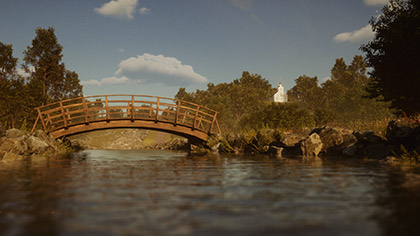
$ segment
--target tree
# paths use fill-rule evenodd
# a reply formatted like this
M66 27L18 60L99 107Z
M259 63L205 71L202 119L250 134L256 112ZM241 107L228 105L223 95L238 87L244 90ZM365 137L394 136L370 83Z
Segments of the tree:
M64 63L61 62L63 56L62 53L62 47L58 42L54 28L51 27L47 29L39 28L36 29L36 36L32 41L32 45L27 47L27 50L24 51L24 59L25 63L24 66L27 72L31 73L30 80L31 87L40 87L41 89L37 95L39 105L68 98L77 97L82 95L82 87L76 73L66 70ZM31 66L33 66L34 70L30 70Z
M288 97L290 102L297 102L301 104L301 106L313 111L320 107L322 104L322 93L321 89L318 84L318 77L310 77L303 75L295 80L296 85L288 91Z
M26 108L25 100L27 96L25 92L25 84L23 78L17 75L16 71L16 67L18 59L13 57L13 49L12 45L7 45L0 42L0 95L0 121L6 123L8 128L14 128L18 122L23 120L25 116L25 112Z
M361 49L365 54L365 58L368 66L373 68L370 74L372 80L369 84L368 91L371 97L379 97L383 96L383 100L392 102L392 106L410 115L420 112L420 69L419 65L420 57L420 0L392 0L389 4L382 9L383 14L370 20L370 23L375 34L374 39L367 44L362 46Z
M240 79L236 79L230 83L222 83L215 85L210 82L207 86L207 90L198 90L192 94L185 91L185 88L180 88L175 97L177 99L189 101L206 106L219 112L217 117L222 130L226 131L239 130L239 122L243 116L257 111L267 103L269 99L275 92L270 83L260 75L254 74L244 71Z
M1 78L3 81L9 79L14 75L16 71L16 67L18 59L13 57L13 50L12 45L7 45L0 42L0 68Z

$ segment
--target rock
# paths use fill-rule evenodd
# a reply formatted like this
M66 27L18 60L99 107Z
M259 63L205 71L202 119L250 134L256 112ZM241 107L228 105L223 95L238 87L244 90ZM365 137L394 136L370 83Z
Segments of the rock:
M283 157L282 154L284 148L275 146L270 146L269 154L270 153L272 155L278 157L276 158L281 158Z
M398 158L397 158L394 156L387 156L384 160L385 163L395 163L399 161Z
M334 148L342 144L344 139L343 138L343 133L338 129L331 127L326 127L320 131L319 136L320 137L323 144L322 151L322 152L327 153L332 153Z
M24 158L24 156L9 152L5 152L3 155L2 160L6 161L11 160L23 160Z
M10 129L6 131L6 137L9 138L19 138L25 135L26 135L24 131L18 129L12 128L14 129Z
M347 156L352 157L356 155L357 151L358 150L357 145L353 144L354 145L351 145L343 149L343 155Z
M405 181L402 185L402 187L409 189L420 189L420 175L416 174L406 174L405 179Z
M408 124L401 124L399 121L393 120L388 123L386 137L390 142L397 142L399 143L409 141L414 141L416 137L420 135L420 126L416 125L412 127Z
M368 130L368 131L359 132L355 132L353 133L354 135L357 139L357 141L364 143L380 143L385 141L381 136L373 131Z
M19 138L12 138L2 137L0 140L0 151L4 151L14 153L19 155L23 155L28 150L28 146L26 142L24 140L28 138L25 136L23 136Z
M217 143L217 144L211 147L211 152L215 154L218 154L221 150L221 143Z
M48 149L49 145L45 142L43 141L39 138L34 136L30 136L27 140L27 142L30 153L36 153L36 154L44 152Z
M284 138L281 139L281 143L286 147L290 148L292 147L296 147L299 143L300 142L305 139L305 137L301 135L292 133L291 134L287 134Z
M358 150L360 154L364 157L366 157L372 159L383 159L388 156L393 154L392 153L390 147L385 145L385 143L373 143L375 144L370 144L366 145L362 148Z
M317 157L323 147L323 144L319 135L315 133L313 133L306 139L301 143L301 147L302 153L304 156L311 157Z

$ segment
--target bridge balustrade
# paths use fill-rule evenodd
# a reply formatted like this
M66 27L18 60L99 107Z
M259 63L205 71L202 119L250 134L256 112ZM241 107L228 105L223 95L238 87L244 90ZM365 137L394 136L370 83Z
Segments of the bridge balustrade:
M87 125L97 122L109 122L125 120L130 120L131 122L142 121L151 121L168 123L183 126L209 134L220 133L220 129L216 120L217 112L211 109L190 102L162 97L143 95L100 95L75 98L61 101L49 104L36 108L38 112L38 117L45 132L51 132L83 124Z

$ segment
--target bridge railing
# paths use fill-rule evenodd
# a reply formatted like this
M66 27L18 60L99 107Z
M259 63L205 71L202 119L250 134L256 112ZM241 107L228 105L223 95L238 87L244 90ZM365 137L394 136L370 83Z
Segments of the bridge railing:
M101 95L99 96L91 96L69 99L45 105L37 108L39 119L45 131L50 132L60 129L65 129L71 126L96 122L118 120L130 120L134 122L137 120L148 120L158 122L163 122L186 126L209 134L220 133L220 129L217 120L217 112L213 110L190 102L168 98L144 95Z

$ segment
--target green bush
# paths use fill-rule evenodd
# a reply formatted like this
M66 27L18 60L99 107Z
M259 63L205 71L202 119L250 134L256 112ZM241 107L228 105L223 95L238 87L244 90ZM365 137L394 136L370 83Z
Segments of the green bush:
M240 124L243 129L259 129L264 127L273 129L288 130L302 130L307 128L311 128L315 126L315 119L314 115L307 110L300 108L297 104L291 103L269 103L258 111L250 114L241 119Z

